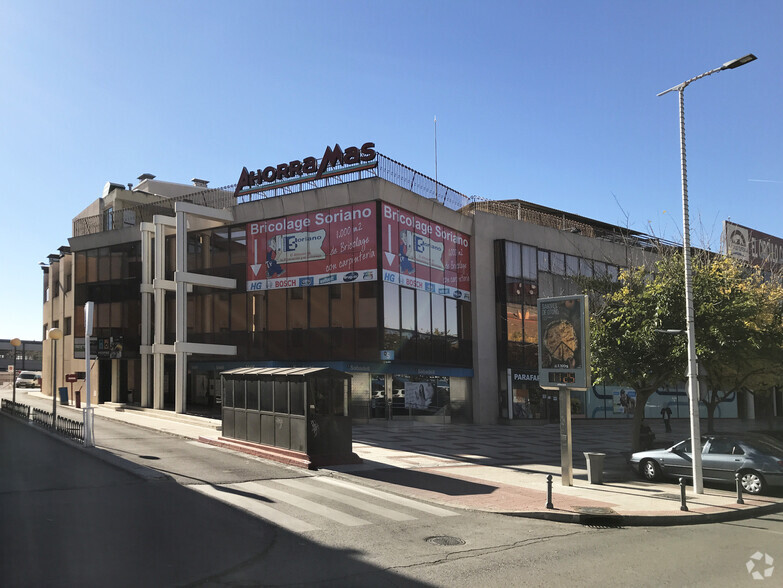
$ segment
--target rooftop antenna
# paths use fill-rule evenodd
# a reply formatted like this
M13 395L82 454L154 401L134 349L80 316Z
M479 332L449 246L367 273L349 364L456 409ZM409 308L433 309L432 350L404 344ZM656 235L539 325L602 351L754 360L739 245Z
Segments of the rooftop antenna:
M435 114L434 121L434 133L435 155L435 167L436 195L435 193L437 203L438 199L438 171L437 148L437 118Z

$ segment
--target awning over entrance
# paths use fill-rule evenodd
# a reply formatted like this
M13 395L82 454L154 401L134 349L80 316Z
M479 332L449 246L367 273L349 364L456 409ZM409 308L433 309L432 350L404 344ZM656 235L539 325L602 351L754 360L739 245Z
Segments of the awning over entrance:
M280 368L276 367L264 368L247 367L245 368L237 368L230 370L221 372L221 375L231 379L245 379L249 377L277 376L294 377L306 377L316 375L326 377L332 377L349 378L353 375L332 368L324 367L302 367Z

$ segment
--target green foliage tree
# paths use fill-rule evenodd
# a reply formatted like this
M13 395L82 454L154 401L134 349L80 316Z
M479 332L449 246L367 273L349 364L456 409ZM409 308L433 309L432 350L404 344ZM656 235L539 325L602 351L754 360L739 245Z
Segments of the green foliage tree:
M634 451L640 448L640 433L646 402L659 387L673 379L677 373L676 367L671 361L671 343L664 334L657 332L661 325L660 306L662 284L657 283L655 275L642 266L621 272L618 284L612 286L592 280L584 280L579 284L591 296L591 345L593 382L598 383L608 383L633 388L636 392L636 405L633 418L631 444Z
M697 353L701 367L701 399L707 410L708 432L714 431L714 414L719 404L731 400L739 390L751 390L756 394L765 394L783 384L783 288L779 281L764 279L759 271L733 259L704 252L694 256L692 265ZM685 333L684 267L681 252L664 251L651 269L637 268L622 272L619 283L610 288L596 281L584 280L579 285L591 295L591 316L593 372L595 383L605 382L634 388L638 394L632 434L632 448L638 450L640 428L647 399L663 384L685 379L687 340ZM679 328L683 334L673 336L659 331Z

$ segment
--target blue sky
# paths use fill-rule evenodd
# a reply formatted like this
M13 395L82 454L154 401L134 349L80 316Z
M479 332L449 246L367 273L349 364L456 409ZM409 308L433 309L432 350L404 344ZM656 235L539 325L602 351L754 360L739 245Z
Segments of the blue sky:
M42 326L41 263L71 236L71 219L99 195L106 181L128 184L147 171L164 180L186 183L195 176L220 186L236 183L242 166L254 167L320 153L327 144L355 145L372 140L380 152L428 175L435 173L433 116L437 116L438 179L461 193L492 199L519 198L680 241L682 224L677 94L656 97L657 93L751 51L758 61L693 83L685 92L689 190L694 244L717 243L724 218L783 238L783 117L779 114L783 98L783 3L778 1L726 2L541 1L537 2L336 1L330 2L75 1L5 0L0 6L0 190L3 206L0 240L6 278L0 292L0 338L40 339Z

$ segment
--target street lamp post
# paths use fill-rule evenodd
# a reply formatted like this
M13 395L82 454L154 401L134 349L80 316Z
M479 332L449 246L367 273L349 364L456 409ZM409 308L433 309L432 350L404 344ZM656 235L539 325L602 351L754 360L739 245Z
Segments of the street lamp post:
M17 353L17 349L21 344L21 340L18 338L13 338L10 342L13 348L13 373L12 380L13 384L12 401L15 405L16 387L16 367Z
M660 96L676 90L679 96L680 147L681 157L683 224L683 253L685 280L687 352L688 363L687 373L690 413L690 427L693 459L692 466L694 493L699 494L703 493L702 466L700 448L699 400L698 389L698 360L696 354L694 311L692 284L689 216L687 182L687 171L685 140L684 91L692 82L724 70L737 68L756 59L755 55L749 54L743 57L728 62L719 67L692 78L657 95Z
M56 418L56 381L57 367L56 357L57 341L62 338L63 334L61 329L55 327L48 330L47 338L52 340L53 346L52 354L53 358L52 377L52 395L53 399L52 412L52 425L55 430L57 425Z

